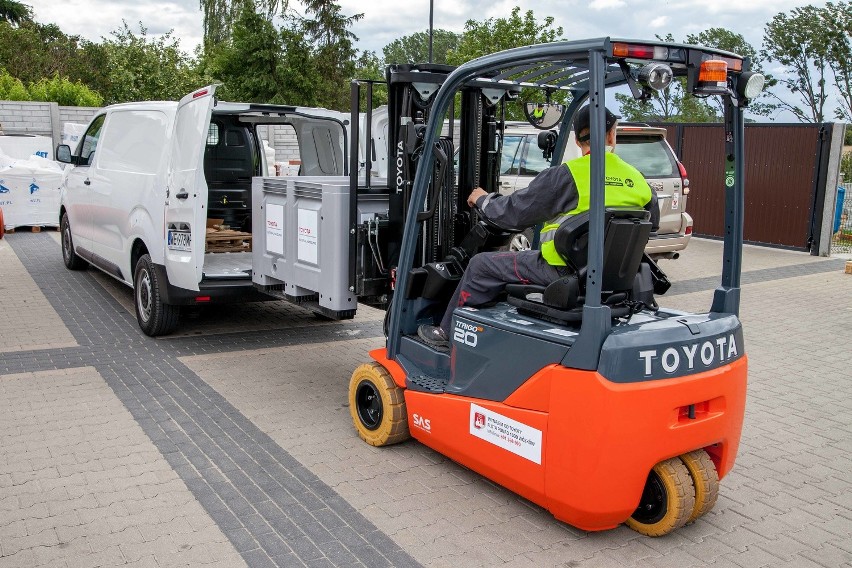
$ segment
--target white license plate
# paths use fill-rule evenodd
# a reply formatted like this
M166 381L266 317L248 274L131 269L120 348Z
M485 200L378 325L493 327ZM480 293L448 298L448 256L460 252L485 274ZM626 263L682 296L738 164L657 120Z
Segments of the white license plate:
M168 230L167 245L170 250L191 251L191 232Z

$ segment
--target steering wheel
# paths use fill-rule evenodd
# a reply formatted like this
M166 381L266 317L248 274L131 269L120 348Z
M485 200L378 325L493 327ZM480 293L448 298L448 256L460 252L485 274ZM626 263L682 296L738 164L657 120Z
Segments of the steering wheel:
M488 231L490 233L496 235L501 235L510 232L512 232L498 225L488 218L478 206L474 206L473 208L477 213L478 223L482 224Z

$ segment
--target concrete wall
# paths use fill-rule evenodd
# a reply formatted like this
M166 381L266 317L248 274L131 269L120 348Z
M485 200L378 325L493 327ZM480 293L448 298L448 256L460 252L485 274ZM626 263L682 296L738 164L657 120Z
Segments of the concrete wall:
M35 134L49 136L54 136L54 114L58 120L58 107L55 103L14 101L0 101L0 123L5 133L20 134Z
M60 122L63 124L68 122L73 123L87 124L93 117L100 108L96 107L74 107L60 106L59 108Z

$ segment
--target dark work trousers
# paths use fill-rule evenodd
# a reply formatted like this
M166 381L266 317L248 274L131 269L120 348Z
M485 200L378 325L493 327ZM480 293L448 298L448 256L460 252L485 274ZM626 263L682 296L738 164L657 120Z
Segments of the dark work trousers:
M507 284L526 284L547 285L567 273L567 268L551 266L541 256L537 249L515 252L486 252L477 254L472 258L459 283L443 317L440 326L449 336L452 317L455 308L466 305L477 306L493 301L505 288Z

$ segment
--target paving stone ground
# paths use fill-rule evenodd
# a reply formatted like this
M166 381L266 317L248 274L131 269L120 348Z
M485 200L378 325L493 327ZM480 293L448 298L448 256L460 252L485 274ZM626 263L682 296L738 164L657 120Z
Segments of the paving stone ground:
M727 566L748 568L766 566L852 566L852 349L852 276L843 274L843 262L759 247L746 247L742 317L751 371L743 439L736 467L724 480L716 508L696 523L661 539L646 538L624 528L589 534L554 520L548 513L415 442L375 449L357 439L346 405L348 377L370 349L381 346L381 312L361 308L354 322L322 322L299 308L276 302L227 313L202 313L184 323L180 335L155 341L141 335L128 308L129 291L89 271L74 274L63 269L55 237L22 233L0 242L0 273L30 277L21 298L36 298L50 330L65 328L66 342L22 340L0 360L0 566L195 565L212 560L224 566L388 566ZM681 259L661 263L675 284L661 304L682 309L707 310L722 244L695 239ZM20 316L0 309L0 331ZM173 496L174 505L166 515L159 488ZM87 505L109 509L96 524ZM211 547L218 553L196 558L186 553ZM117 446L129 448L124 456L110 456ZM83 492L90 501L74 501ZM116 550L123 555L98 556Z
M0 376L0 519L0 566L26 566L108 565L153 566L199 565L225 567L245 565L231 544L94 368L78 368Z

